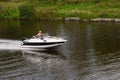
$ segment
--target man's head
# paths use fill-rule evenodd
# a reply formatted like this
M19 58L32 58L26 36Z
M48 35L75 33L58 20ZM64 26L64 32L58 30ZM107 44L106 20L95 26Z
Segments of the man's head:
M41 33L41 31L38 32Z

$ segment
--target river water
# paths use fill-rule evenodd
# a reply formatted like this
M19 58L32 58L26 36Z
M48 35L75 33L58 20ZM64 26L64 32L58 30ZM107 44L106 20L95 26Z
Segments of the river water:
M120 80L120 23L106 22L85 22L73 21L69 22L69 21L64 22L60 21L10 21L12 20L8 21L2 20L4 21L0 21L0 80ZM67 41L67 42L56 50L44 51L39 50L37 49L33 49L21 48L21 39L24 37L31 37L31 36L36 34L40 30L45 33L47 32L48 34L62 37L68 40Z

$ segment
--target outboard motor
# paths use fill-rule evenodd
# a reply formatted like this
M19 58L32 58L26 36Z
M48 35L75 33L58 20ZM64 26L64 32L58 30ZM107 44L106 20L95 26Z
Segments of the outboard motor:
M22 41L23 41L28 38L24 37L23 36Z

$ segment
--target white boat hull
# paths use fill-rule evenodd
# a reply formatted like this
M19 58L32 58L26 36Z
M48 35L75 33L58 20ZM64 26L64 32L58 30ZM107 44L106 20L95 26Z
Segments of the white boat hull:
M22 45L23 48L37 48L44 49L48 49L52 48L53 49L57 48L63 44L53 44L51 45L39 45L35 46L31 45Z
M67 41L62 38L55 37L51 37L47 36L48 37L44 37L44 39L36 38L26 39L22 41L22 47L27 48L34 48L47 49L52 49L50 48L54 49L58 48L60 46Z

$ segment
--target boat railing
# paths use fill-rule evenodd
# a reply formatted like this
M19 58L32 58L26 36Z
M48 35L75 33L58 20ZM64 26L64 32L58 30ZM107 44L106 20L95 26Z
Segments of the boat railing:
M43 33L42 39L43 38L61 38L56 36L51 36L47 33ZM32 36L33 40L34 39L40 38L36 35Z

